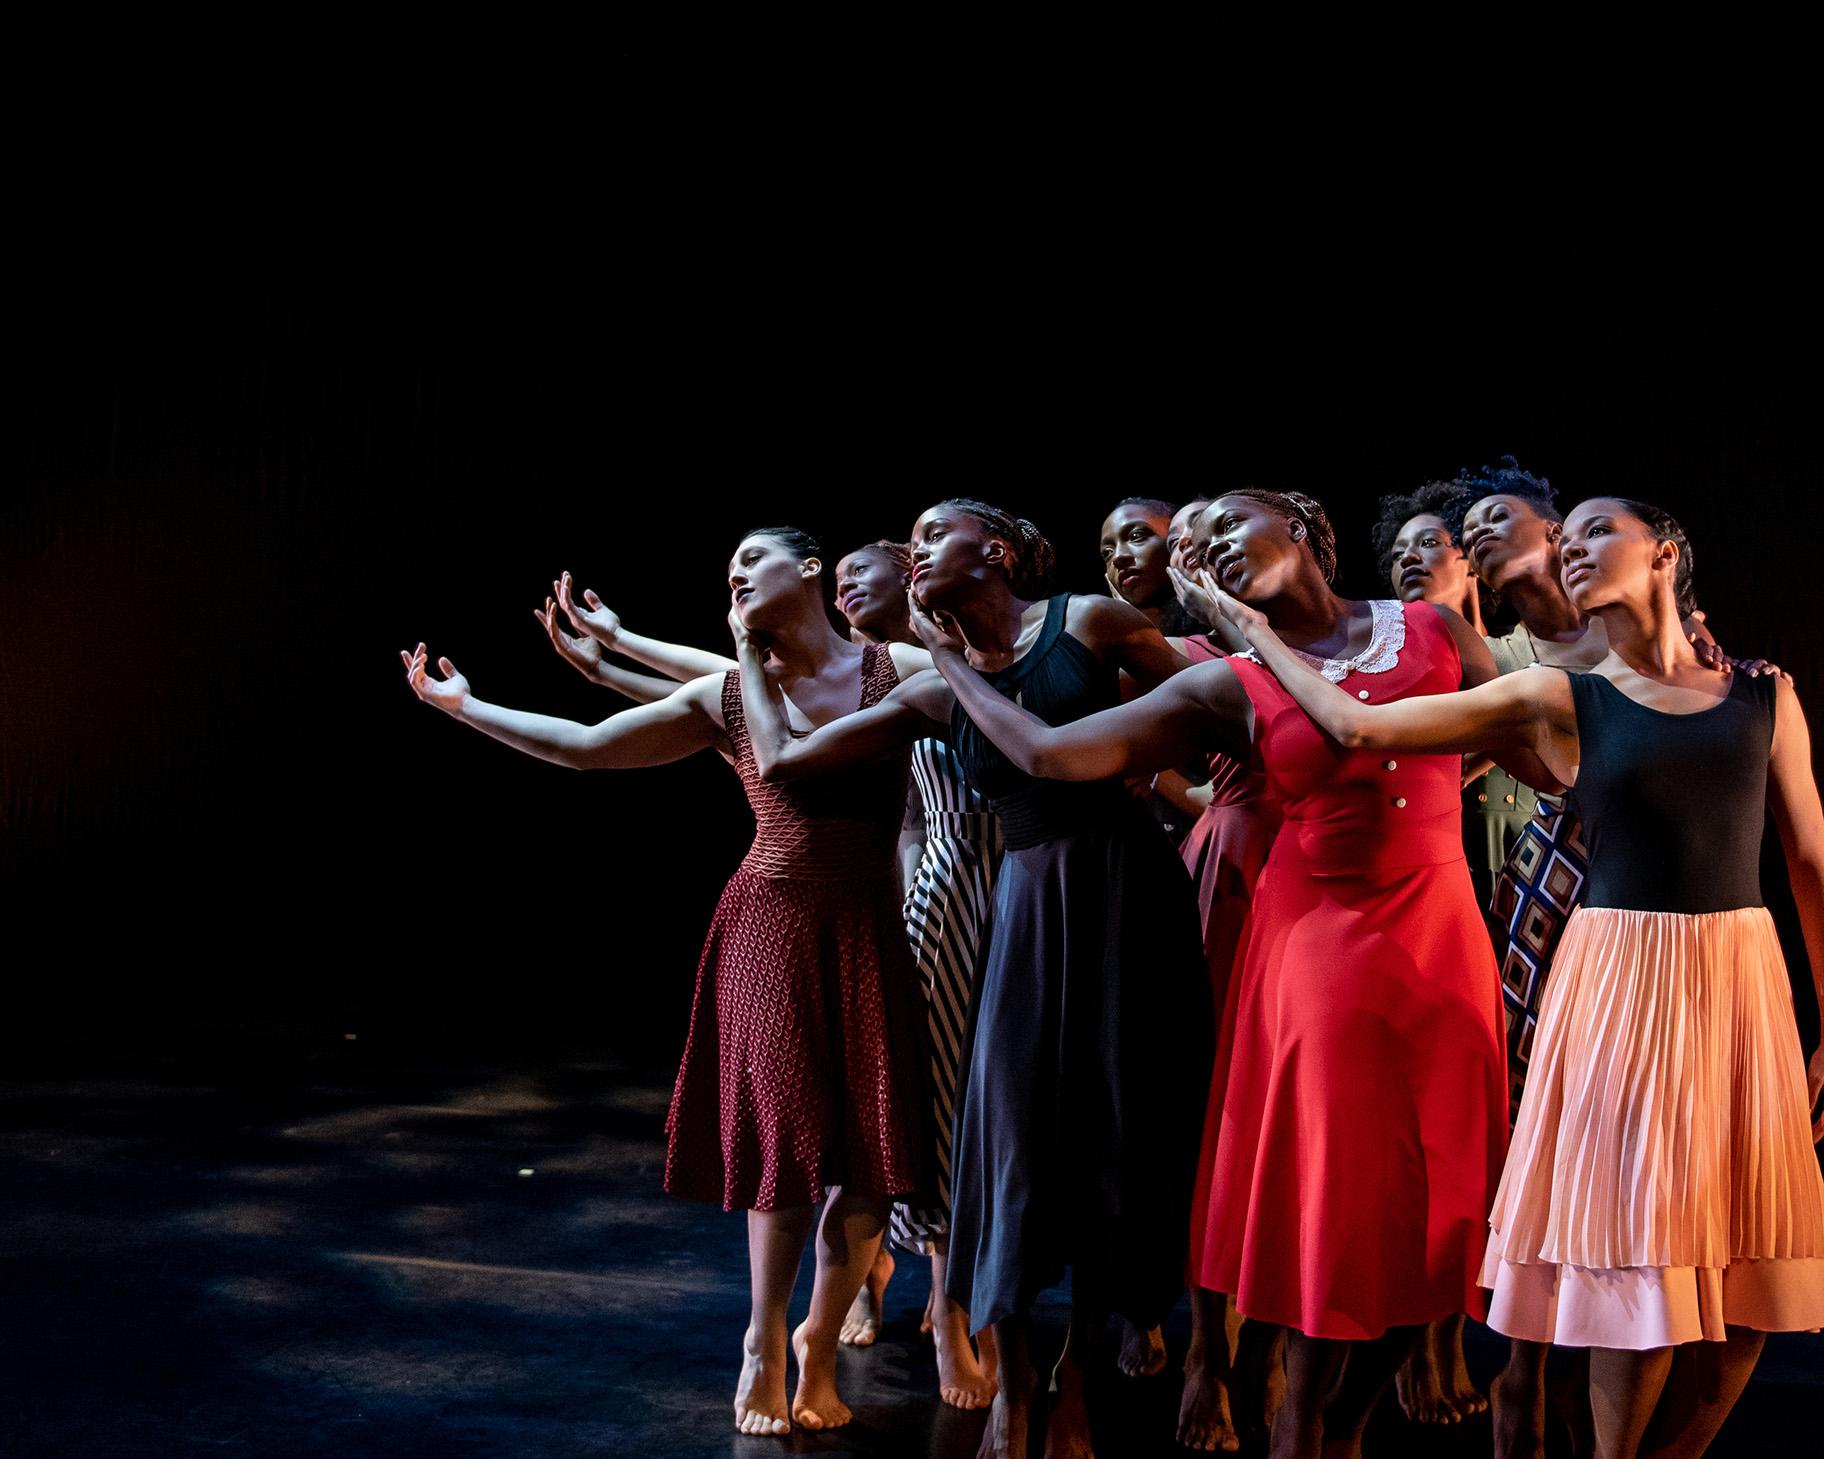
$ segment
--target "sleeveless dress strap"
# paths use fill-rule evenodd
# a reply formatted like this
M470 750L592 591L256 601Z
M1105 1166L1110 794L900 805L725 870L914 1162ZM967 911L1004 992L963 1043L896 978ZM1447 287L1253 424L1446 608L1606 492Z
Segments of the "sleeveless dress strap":
M1048 601L1045 619L1038 639L1022 658L1008 668L994 675L992 680L997 687L1019 683L1041 662L1064 633L1070 594L1060 592Z

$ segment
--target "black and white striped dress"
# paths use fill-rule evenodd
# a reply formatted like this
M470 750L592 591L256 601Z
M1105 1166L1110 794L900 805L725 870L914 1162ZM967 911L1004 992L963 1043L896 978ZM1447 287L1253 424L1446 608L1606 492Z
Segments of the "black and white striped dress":
M933 1241L947 1234L950 1196L952 1125L972 987L980 958L987 945L993 903L992 890L1003 847L998 822L964 776L948 744L930 737L913 746L912 770L924 806L925 836L923 853L904 905L907 933L928 1001L940 1202L936 1208L895 1204L889 1221L893 1244L913 1254L931 1254Z

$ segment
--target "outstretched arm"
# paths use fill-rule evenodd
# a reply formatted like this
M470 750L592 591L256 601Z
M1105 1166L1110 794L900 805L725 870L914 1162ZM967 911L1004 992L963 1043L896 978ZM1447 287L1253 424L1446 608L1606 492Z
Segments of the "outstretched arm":
M1189 659L1177 651L1141 611L1116 598L1072 597L1067 629L1106 662L1112 662L1145 693L1191 665Z
M1252 708L1233 671L1221 661L1194 665L1138 699L1064 725L1052 726L999 693L965 661L963 642L913 600L912 621L936 666L971 720L1015 765L1029 775L1055 779L1089 781L1156 772L1189 762L1215 749L1239 758L1246 756L1252 735Z
M668 696L678 687L675 680L631 670L609 662L607 654L595 639L586 634L573 636L565 632L558 617L556 600L548 596L544 609L533 611L556 652L592 682L620 693L638 703L649 703Z
M720 747L725 738L720 719L720 676L708 676L681 687L665 699L616 714L594 725L508 708L474 698L467 681L446 657L438 661L443 679L432 679L427 672L425 646L420 643L414 651L402 651L409 686L422 700L521 752L573 769L630 768L670 763L700 749Z
M627 632L617 614L606 607L592 590L584 590L582 604L575 600L572 576L566 571L552 584L555 600L578 632L587 635L600 646L642 663L675 681L686 681L710 674L725 672L737 665L723 655Z
M1784 852L1820 1008L1824 1011L1824 815L1812 769L1809 731L1800 702L1789 681L1777 682L1775 725L1769 768L1769 802ZM1824 1115L1817 1112L1818 1096L1824 1088L1824 1047L1822 1043L1809 1062L1808 1087L1814 1114L1813 1141L1824 1139Z
M1381 704L1363 703L1317 673L1283 643L1263 615L1222 591L1205 577L1223 613L1242 631L1262 661L1320 727L1343 746L1437 753L1483 750L1519 761L1525 755L1536 754L1544 770L1560 784L1568 784L1577 762L1575 717L1566 676L1561 671L1533 669L1496 678L1470 690L1448 694L1416 696Z

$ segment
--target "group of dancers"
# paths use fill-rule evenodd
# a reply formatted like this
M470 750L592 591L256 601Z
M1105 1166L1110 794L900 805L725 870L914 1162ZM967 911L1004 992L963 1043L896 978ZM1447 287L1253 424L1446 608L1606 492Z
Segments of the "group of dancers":
M1824 1326L1824 1188L1812 1144L1824 1054L1805 1065L1781 952L1757 882L1763 816L1773 812L1814 973L1824 978L1824 828L1800 703L1782 674L1723 656L1694 610L1691 543L1666 513L1634 499L1595 496L1561 514L1550 485L1507 462L1385 500L1374 538L1393 596L1368 602L1338 597L1336 534L1310 496L1249 488L1186 503L1122 501L1101 532L1110 597L1053 594L1054 548L1032 523L973 498L941 501L918 516L908 544L881 539L836 563L834 624L820 545L792 527L746 533L728 564L732 658L637 635L565 574L537 616L554 649L589 678L641 703L589 725L482 701L448 659L402 654L417 696L513 748L576 769L649 766L714 749L741 777L758 829L711 922L668 1122L667 1190L747 1212L752 1298L734 1406L745 1434L841 1426L837 1347L874 1340L892 1244L932 1263L931 1329L943 1402L989 1411L981 1455L1019 1459L1039 1410L1029 1319L1037 1294L1071 1276L1071 1324L1043 1409L1049 1455L1090 1456L1088 1375L1112 1317L1126 1374L1162 1369L1161 1321L1188 1291L1192 1323L1177 1436L1191 1450L1234 1450L1254 1430L1278 1457L1351 1454L1390 1383L1414 1419L1448 1422L1486 1405L1463 1371L1461 1325L1473 1315L1513 1341L1492 1393L1502 1459L1543 1455L1548 1347L1583 1350L1573 1428L1600 1459L1701 1454L1747 1383L1766 1333ZM792 1330L787 1304L807 1241L816 1254L809 1314ZM1491 602L1518 621L1492 637Z

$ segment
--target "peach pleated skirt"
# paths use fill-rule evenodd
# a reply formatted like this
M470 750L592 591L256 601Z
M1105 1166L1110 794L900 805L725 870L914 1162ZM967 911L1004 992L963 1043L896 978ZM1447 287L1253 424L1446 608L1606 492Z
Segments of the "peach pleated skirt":
M1824 1327L1824 1183L1811 1142L1805 1071L1783 958L1767 910L1751 908L1696 915L1582 908L1567 925L1541 1009L1529 1077L1492 1213L1482 1281L1493 1290L1489 1325L1515 1338L1565 1345L1641 1349L1723 1337L1725 1323L1774 1332Z

